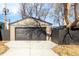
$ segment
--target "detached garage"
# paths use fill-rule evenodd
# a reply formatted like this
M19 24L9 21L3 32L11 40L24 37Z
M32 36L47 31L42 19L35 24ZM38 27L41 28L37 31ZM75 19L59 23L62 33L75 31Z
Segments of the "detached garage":
M24 40L22 41L27 40L39 40L37 41L42 40L51 40L51 36L50 38L49 35L46 34L51 34L52 33L51 30L51 26L52 24L45 21L41 20L31 17L28 18L19 20L10 24L10 39L11 41L18 40Z

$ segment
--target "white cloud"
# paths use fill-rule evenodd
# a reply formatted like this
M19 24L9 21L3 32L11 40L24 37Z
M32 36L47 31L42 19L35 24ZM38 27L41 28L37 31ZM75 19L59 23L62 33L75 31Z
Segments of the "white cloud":
M14 7L10 9L13 14L17 14L18 10L18 8L16 7Z
M0 15L3 11L4 4L0 4Z
M17 14L19 6L19 4L15 3L7 3L7 7L9 10L10 14ZM0 14L3 14L4 3L0 3Z
M19 9L18 10L19 6L18 4L10 4L13 6L9 6L10 13L17 14Z

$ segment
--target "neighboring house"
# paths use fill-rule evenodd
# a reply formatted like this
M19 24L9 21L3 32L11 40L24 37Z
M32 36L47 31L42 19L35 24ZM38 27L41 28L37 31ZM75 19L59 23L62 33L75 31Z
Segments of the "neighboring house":
M0 22L0 24L2 27L1 32L2 36L2 40L5 41L9 40L10 38L8 29L7 28L5 32L4 29L4 23L2 22Z
M2 31L4 28L4 23L2 22L0 22L1 27L2 25Z
M3 34L2 36L3 26L4 25L1 21L0 24L0 41L2 41L2 38Z
M46 33L51 34L52 33L51 30L52 24L42 20L31 17L27 17L29 18L19 20L10 24L10 41L20 40L51 40L51 36L50 39L49 38L48 34L47 36ZM40 25L39 26L39 24L40 24Z

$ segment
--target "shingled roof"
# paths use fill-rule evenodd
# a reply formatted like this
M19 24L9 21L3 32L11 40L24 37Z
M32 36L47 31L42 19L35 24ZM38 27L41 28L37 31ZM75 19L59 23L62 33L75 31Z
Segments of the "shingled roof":
M52 24L43 20L38 19L33 17L27 17L35 20L38 20L42 22L48 23L49 25L53 25ZM9 24L13 24L26 19L28 18L23 18L25 19L21 19L11 23Z

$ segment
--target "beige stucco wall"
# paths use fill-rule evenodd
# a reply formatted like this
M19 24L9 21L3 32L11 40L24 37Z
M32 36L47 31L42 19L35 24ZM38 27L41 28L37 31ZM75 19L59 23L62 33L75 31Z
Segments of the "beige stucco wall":
M32 19L25 19L27 20L20 21L16 23L12 24L11 23L10 30L10 40L13 41L15 40L15 28L18 27L35 27L37 23ZM51 34L51 25L50 27L47 23L41 22L40 21L41 27L46 27L46 32L49 34ZM50 40L48 35L47 34L46 39L47 41L49 39L50 41L51 39L51 38L50 36Z
M13 41L15 40L15 26L11 26L10 29L10 40Z

